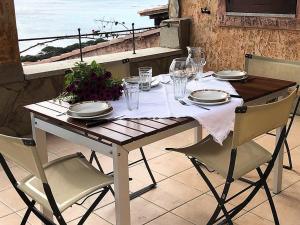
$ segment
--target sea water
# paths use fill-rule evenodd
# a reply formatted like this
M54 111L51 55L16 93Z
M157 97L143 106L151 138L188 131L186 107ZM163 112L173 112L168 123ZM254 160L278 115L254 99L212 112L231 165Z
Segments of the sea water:
M167 4L168 0L150 0L146 1L138 0L14 0L15 4L17 22L18 34L19 39L26 38L33 38L49 36L56 36L78 34L77 28L81 28L81 33L90 33L94 30L108 31L117 30L122 30L127 28L131 28L131 24L134 23L136 28L142 27L153 26L155 22L147 17L141 17L138 13L140 10L153 7L159 5ZM78 40L64 40L51 43L47 45L58 46L66 46L66 45L78 42ZM22 50L37 43L36 41L34 42L20 42L20 50ZM29 51L25 52L25 54L37 54L44 46L40 46ZM101 22L96 20L117 21L125 25L118 24L117 26L111 23Z

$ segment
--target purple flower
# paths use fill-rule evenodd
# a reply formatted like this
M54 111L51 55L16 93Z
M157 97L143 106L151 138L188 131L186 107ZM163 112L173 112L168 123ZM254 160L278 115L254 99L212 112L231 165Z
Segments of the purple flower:
M91 75L91 80L97 80L97 78L98 78L96 73L94 71Z
M110 79L112 76L111 72L107 71L104 73L105 80L106 79Z
M76 89L76 87L74 83L73 83L69 85L68 85L66 89L67 92L74 92Z

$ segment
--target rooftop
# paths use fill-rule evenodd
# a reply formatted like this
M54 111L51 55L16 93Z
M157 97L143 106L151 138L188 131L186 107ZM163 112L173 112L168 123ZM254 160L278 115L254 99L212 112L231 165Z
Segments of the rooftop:
M138 12L140 16L150 16L159 14L168 13L168 5L159 5L161 6L157 6L152 8L145 9Z

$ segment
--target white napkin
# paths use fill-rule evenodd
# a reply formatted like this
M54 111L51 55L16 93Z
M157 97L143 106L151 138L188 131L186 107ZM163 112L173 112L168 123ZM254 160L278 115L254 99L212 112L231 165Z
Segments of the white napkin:
M171 81L167 84L161 84L147 92L140 92L140 101L138 110L128 111L124 95L119 99L121 100L110 102L114 108L114 116L125 115L125 118L157 118L180 117L192 117L198 121L214 138L220 145L224 141L233 127L235 112L235 108L243 104L243 100L240 98L231 98L230 102L226 104L214 106L205 106L208 110L203 109L195 105L184 106L174 99L173 88ZM187 87L188 91L192 91L202 89L216 89L225 91L231 94L238 94L229 82L219 81L210 76L211 77L201 78L194 80L188 82ZM170 79L168 75L158 76L158 79L165 82Z

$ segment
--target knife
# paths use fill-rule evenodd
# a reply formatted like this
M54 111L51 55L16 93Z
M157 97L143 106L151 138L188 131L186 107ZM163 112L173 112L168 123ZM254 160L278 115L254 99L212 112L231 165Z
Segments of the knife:
M243 98L239 95L230 95L230 97L235 98Z

